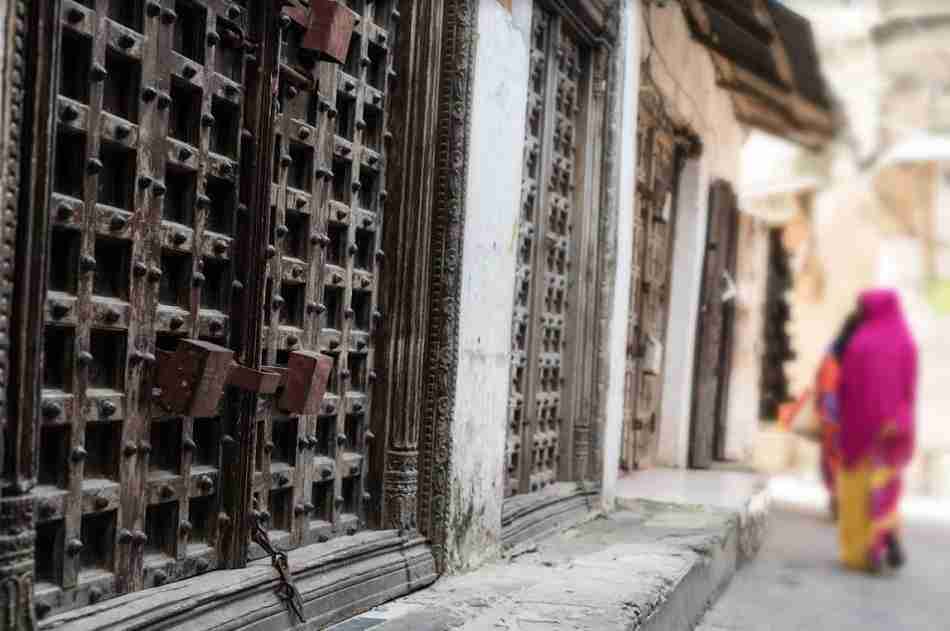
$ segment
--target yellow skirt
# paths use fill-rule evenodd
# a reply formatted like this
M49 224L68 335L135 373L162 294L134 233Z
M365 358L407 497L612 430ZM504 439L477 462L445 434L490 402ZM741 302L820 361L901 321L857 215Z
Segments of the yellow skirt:
M898 503L900 492L900 473L892 467L874 465L867 459L852 469L841 465L837 476L838 514L841 563L855 570L868 571L882 558L888 535L895 533L899 526Z

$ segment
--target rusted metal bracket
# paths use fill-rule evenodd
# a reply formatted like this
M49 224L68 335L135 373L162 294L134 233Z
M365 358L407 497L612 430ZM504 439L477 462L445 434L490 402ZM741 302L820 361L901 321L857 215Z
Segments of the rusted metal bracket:
M355 16L351 10L336 0L311 0L309 10L305 8L288 7L284 9L284 15L292 21L306 29L302 43L302 47L316 52L320 60L343 64L346 59L352 34L355 26Z
M263 395L277 395L278 407L284 411L297 414L314 414L318 412L326 391L328 380L333 364L332 358L318 353L303 351L291 351L287 368L267 366L260 370L247 367L233 361L233 350L208 342L183 338L173 352L159 350L156 383L159 404L168 412L195 417L215 416L226 385Z

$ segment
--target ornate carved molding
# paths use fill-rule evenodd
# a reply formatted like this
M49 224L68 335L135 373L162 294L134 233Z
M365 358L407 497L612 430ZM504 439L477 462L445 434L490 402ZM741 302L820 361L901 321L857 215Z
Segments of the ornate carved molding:
M32 496L28 495L35 481L35 440L33 414L39 393L32 376L40 373L41 363L36 360L36 332L40 331L43 285L45 256L30 256L46 230L44 209L37 204L46 189L44 173L36 173L34 164L42 164L50 149L48 142L34 147L34 138L49 139L38 131L48 124L49 94L37 94L32 78L51 71L51 60L55 58L50 23L56 18L49 0L17 0L6 6L0 111L0 130L4 152L0 159L3 196L0 209L0 437L0 471L5 498L0 499L0 631L32 631L36 625L33 597L35 531ZM16 322L33 322L30 328L16 326Z
M422 424L419 487L419 521L421 531L429 537L439 569L444 568L446 532L449 527L449 505L451 477L450 457L452 446L451 425L454 414L457 370L461 280L473 83L478 15L478 0L448 0L444 5L439 94L436 176L436 208L431 234L431 257L429 262L430 306L426 351L425 406Z
M33 583L35 532L33 528L33 498L25 495L0 501L0 607L0 631L32 631L36 624L33 603Z
M614 281L617 262L617 229L620 173L619 150L624 112L622 98L624 69L627 41L619 41L620 34L624 32L624 2L616 0L609 7L605 37L612 45L605 64L604 124L601 161L602 184L598 192L600 209L597 239L598 245L597 279L598 283L595 329L596 359L593 373L595 386L594 401L589 439L590 456L587 469L587 479L600 482L603 474L603 444L607 410L607 387L610 370L610 357L609 336L611 307L614 299Z
M372 461L385 463L383 471L370 470L369 493L382 498L371 506L368 521L378 527L408 530L416 527L416 486L420 428L429 390L425 387L426 340L430 315L430 292L427 265L432 248L432 227L435 205L438 94L444 3L434 0L400 3L401 15L395 67L399 79L397 88L389 98L390 119L401 121L388 156L388 177L387 219L383 231L383 250L387 253L386 282L382 284L380 299L384 315L381 333L387 340L379 346L376 364L379 376L373 392L372 429L374 436Z

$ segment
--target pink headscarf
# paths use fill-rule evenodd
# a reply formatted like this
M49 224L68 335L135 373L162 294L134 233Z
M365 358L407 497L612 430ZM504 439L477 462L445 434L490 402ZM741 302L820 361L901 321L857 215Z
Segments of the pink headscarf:
M869 453L876 444L884 447L882 454L887 465L906 466L912 453L914 440L914 413L917 379L917 349L903 316L898 294L891 290L872 290L862 293L860 300L862 321L847 347L843 360L840 390L841 394L841 448L845 466L853 466ZM878 442L885 426L892 423L896 430L895 434L882 443Z

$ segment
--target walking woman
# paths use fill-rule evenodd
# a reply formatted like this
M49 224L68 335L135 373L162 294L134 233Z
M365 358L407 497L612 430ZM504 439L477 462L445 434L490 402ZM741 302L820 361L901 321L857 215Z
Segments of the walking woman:
M917 349L904 318L897 293L889 290L873 290L863 293L860 300L861 321L844 352L839 385L840 424L839 443L841 461L837 473L838 518L842 562L851 569L880 572L885 562L898 568L905 560L900 540L898 508L902 490L902 474L913 453L915 434L914 412L917 382Z

